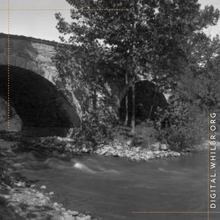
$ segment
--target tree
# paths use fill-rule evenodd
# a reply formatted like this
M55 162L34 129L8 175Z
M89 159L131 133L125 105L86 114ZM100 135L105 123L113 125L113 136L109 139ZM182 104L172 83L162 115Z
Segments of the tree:
M179 88L182 99L194 105L197 105L202 111L206 112L215 110L220 109L220 92L218 84L220 83L219 67L220 55L220 40L218 35L212 39L204 34L202 33L192 38L189 57L189 61L188 70L182 78L179 84Z
M96 145L102 138L102 136L106 136L108 133L109 112L105 105L108 93L106 89L101 70L103 66L102 63L109 52L107 47L103 46L99 39L95 35L95 26L93 29L88 23L80 14L72 14L73 22L70 24L66 23L59 13L55 15L58 21L57 27L60 32L66 34L72 33L72 35L67 39L60 37L62 44L59 44L56 49L56 53L53 60L56 62L56 66L59 71L59 76L65 86L64 89L77 94L81 104L82 117L80 130L74 132L75 140L78 140L78 144L84 143L87 141Z
M159 125L160 138L165 139L169 142L169 145L175 148L178 146L182 146L182 148L187 148L195 144L200 144L207 132L207 115L211 112L220 113L220 91L219 87L220 79L219 71L220 47L220 43L219 36L212 38L202 33L197 33L192 36L187 47L188 54L187 56L188 60L184 75L181 75L180 79L177 83L177 86L173 90L173 94L170 99L169 111L159 119L163 122L168 122L169 126L162 130L161 131Z
M125 69L126 86L132 86L133 97L132 118L131 122L132 126L132 131L134 134L135 126L135 82L141 77L151 76L152 80L157 84L162 91L176 87L181 74L184 74L188 63L187 51L185 49L194 33L200 32L205 27L216 24L220 13L212 7L207 7L201 11L197 0L130 0L119 0L121 1L111 0L107 1L101 0L80 1L74 0L67 0L73 7L84 10L74 10L70 12L73 19L73 24L68 24L60 17L58 17L59 23L63 33L80 36L80 38L86 39L86 42L93 42L96 40L102 40L103 44L107 48L108 53L103 56L103 61L108 64L116 64L120 67ZM82 20L82 27L77 26L76 20ZM72 43L76 40L71 36L69 43ZM126 10L116 10L118 9L128 9Z

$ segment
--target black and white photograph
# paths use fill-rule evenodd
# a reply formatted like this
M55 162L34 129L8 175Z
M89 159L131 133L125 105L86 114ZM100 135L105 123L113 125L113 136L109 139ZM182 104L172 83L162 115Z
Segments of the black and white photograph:
M220 220L220 17L220 0L215 0L0 0L0 220Z

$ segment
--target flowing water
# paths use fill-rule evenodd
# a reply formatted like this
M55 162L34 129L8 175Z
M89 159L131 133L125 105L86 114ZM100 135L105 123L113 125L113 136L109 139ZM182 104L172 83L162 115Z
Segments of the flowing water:
M55 192L54 201L61 202L68 209L80 211L86 210L91 212L97 214L105 220L119 220L123 219L128 220L174 220L178 219L183 220L195 220L204 219L215 220L220 219L220 213L216 214L207 214L207 182L208 177L207 172L207 151L203 151L187 156L175 158L169 158L144 162L132 162L126 159L100 156L87 156L75 157L71 159L63 158L53 154L30 152L18 154L12 159L17 171L29 180L36 181L36 186L38 189L43 185L47 186L46 192ZM216 172L220 171L220 156L218 156ZM158 213L160 212L206 212L204 213ZM156 212L154 213L131 213L133 212ZM220 184L220 179L217 175L217 184ZM219 207L217 209L209 211L220 211ZM217 191L220 198L220 190ZM219 199L217 204L220 206Z

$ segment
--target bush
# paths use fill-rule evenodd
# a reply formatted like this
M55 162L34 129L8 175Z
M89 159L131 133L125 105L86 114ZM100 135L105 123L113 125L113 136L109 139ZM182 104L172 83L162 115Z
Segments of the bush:
M199 108L194 105L190 105L179 100L178 97L173 96L171 99L169 108L163 113L165 114L158 115L158 119L154 126L157 130L158 134L158 139L160 142L164 142L169 145L171 150L183 150L188 148L192 148L194 145L199 144L202 140L205 134L205 116L199 109Z
M158 137L158 133L154 126L154 125L153 121L149 120L147 120L136 126L135 131L134 139L133 140L133 144L136 146L140 146L144 148L147 148L151 146L151 144L155 143L156 142Z
M107 139L111 138L112 130L113 125L111 115L105 112L105 108L99 108L98 110L94 111L95 110L87 111L82 117L81 126L78 128L74 128L73 134L72 137L75 141L77 146L80 147L84 146L89 147L95 150L96 146L102 143L106 142Z

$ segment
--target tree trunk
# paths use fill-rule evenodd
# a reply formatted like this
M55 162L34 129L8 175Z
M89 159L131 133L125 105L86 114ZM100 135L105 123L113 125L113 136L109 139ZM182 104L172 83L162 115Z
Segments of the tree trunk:
M128 90L129 92L128 83L128 75L126 71L125 77L126 91L127 89L125 96L125 117L124 126L128 126Z
M93 102L92 100L93 104L93 110L96 111L97 109L97 91L96 87L97 83L97 78L95 74L95 68L93 64L93 74L94 80L96 85L93 85L93 92L92 97L93 95Z
M131 125L132 129L131 133L134 134L135 132L135 76L133 73L132 90L132 112Z
M95 121L96 125L97 124L99 123L97 107L98 103L97 90L97 77L95 71L95 66L93 63L93 78L92 82L93 80L92 85L92 106L93 114Z
M97 109L97 95L96 88L93 88L93 110L96 111Z
M132 128L131 132L134 136L135 132L135 117L136 119L135 114L135 84L136 74L135 70L137 63L135 59L135 54L136 56L135 50L135 46L134 41L136 29L136 23L135 19L137 18L134 18L133 29L132 46L131 57L132 55L132 67L131 71L132 77L132 111L131 126ZM135 1L134 10L136 10L137 5L137 1L136 3Z
M148 119L150 119L152 113L153 107L155 103L155 99L158 91L158 89L155 85L155 91L153 99L153 103L152 104L148 115Z

